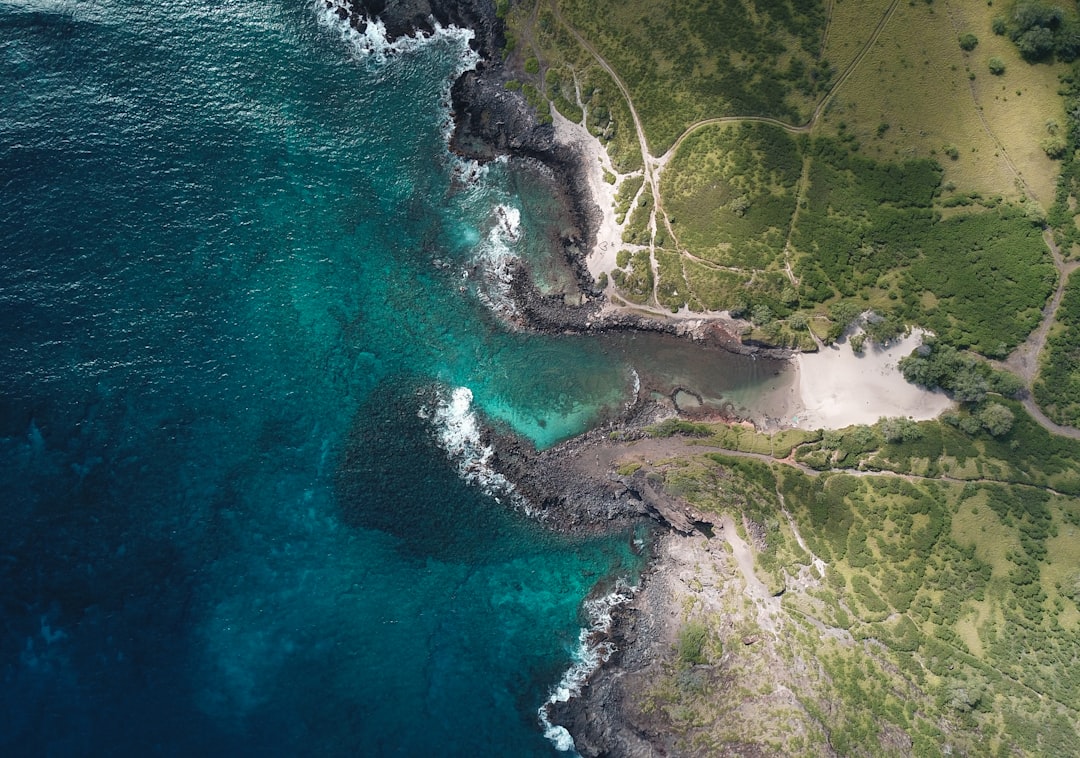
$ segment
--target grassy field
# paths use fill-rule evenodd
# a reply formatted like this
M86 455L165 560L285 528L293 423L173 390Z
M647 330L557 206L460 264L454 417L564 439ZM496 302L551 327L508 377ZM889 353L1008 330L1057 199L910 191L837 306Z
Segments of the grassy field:
M972 0L953 0L947 4L901 3L867 55L831 100L821 124L822 133L838 135L842 126L856 139L864 154L884 161L934 157L944 167L944 186L957 193L975 192L1019 202L1024 194L1012 169L1013 165L1046 208L1052 199L1057 167L1038 146L1049 122L1065 123L1057 86L1063 65L1024 63L1010 41L991 32L991 21L1002 9ZM979 42L971 52L962 51L957 38L966 31L974 34ZM1004 75L994 77L987 68L987 59L997 56L1007 64ZM840 28L835 29L837 39L845 36Z
M1072 663L1080 656L1080 554L1074 548L1080 518L1080 498L1046 491L1041 485L981 479L972 482L882 474L855 476L825 465L821 474L809 475L791 466L714 453L662 461L654 465L669 491L704 510L732 514L740 532L754 548L757 577L774 591L782 588L778 618L769 620L738 588L715 591L730 605L723 615L702 615L705 596L694 592L684 602L688 619L705 624L704 667L673 663L670 678L658 682L648 704L669 717L668 726L684 745L715 745L735 739L740 723L780 754L820 755L826 744L841 755L1071 755L1080 738L1080 674ZM891 456L902 460L935 459L940 467L949 455L936 455L938 442L950 439L954 454L971 455L972 470L979 469L986 477L1003 461L980 435L953 439L960 433L945 423L919 423L923 437L891 446ZM693 430L696 441L775 456L793 445L801 450L839 444L866 449L869 439L849 430L822 436L780 438L719 426ZM1014 432L993 444L1031 446L1038 450L1001 473L1003 478L1033 482L1054 479L1039 463L1059 454L1075 461L1080 444L1068 441L1052 443L1062 448L1046 450L1045 434L1026 417L1018 419ZM783 719L745 707L764 693L783 689L798 693ZM841 465L855 465L880 452L871 434L868 448ZM687 686L691 670L702 686Z
M624 181L616 216L626 223L622 238L632 249L649 248L654 288L646 292L642 278L610 271L626 300L664 308L771 314L771 320L754 319L753 339L789 344L804 331L799 321L819 324L842 299L896 320L928 326L954 345L998 357L1022 341L1036 323L1055 276L1036 227L1054 200L1058 163L1045 152L1047 139L1073 138L1058 90L1065 64L1025 62L1008 36L993 34L992 21L1007 10L974 0L927 3L854 2L794 4L781 0L667 0L657 3L569 0L515 4L509 18L515 51L554 108L587 125L606 144ZM640 189L642 156L625 99L586 44L605 59L623 79L640 116L654 157L697 121L726 115L769 116L800 124L824 104L808 135L792 135L772 125L744 122L700 126L682 140L660 172L661 209ZM1080 238L1072 219L1076 180L1053 203L1053 220L1068 251ZM1000 59L1005 71L993 75L986 64L991 57Z
M822 57L829 62L832 69L837 72L846 70L869 40L878 19L882 18L893 0L834 0L831 5L831 13Z
M681 145L664 171L661 190L670 224L681 248L694 251L695 256L726 266L754 269L765 269L782 266L784 244L795 207L795 187L801 172L802 161L795 141L779 128L761 124L743 123L702 128L689 136Z
M809 105L825 83L816 66L826 18L825 5L819 0L798 3L784 0L557 0L562 16L588 39L626 82L643 122L652 152L662 154L692 122L720 115L769 115L800 123L809 116Z

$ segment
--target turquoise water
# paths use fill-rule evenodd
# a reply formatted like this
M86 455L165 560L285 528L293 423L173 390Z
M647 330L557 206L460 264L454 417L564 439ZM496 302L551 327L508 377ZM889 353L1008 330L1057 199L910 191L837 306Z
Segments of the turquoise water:
M0 320L0 510L0 753L7 755L338 755L540 755L553 753L537 722L536 710L572 661L585 618L581 603L641 568L629 534L587 540L555 537L458 475L463 458L448 454L446 410L455 387L472 391L471 407L544 445L576 432L627 401L634 376L624 353L584 339L513 334L493 314L500 292L482 273L500 251L539 256L558 219L544 203L515 203L526 177L497 162L466 183L445 147L447 86L466 56L461 40L441 38L382 60L363 56L305 1L119 3L112 0L0 0ZM498 206L525 211L516 226L502 222Z

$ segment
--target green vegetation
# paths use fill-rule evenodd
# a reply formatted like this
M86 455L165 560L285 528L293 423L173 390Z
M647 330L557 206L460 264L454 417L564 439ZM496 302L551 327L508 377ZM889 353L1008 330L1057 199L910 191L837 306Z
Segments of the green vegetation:
M693 251L695 256L724 265L753 269L767 269L781 263L786 235L795 207L795 186L799 178L802 162L795 141L780 129L769 125L745 123L741 125L706 127L692 134L684 141L664 172L661 190L672 228L680 245Z
M557 0L563 18L581 33L618 72L626 83L643 122L651 149L662 153L692 122L720 115L754 114L775 116L799 124L809 115L808 100L827 89L833 70L817 58L826 21L825 3L818 0L799 2L781 0Z
M1041 308L1053 287L1055 273L1038 227L1020 211L1011 208L943 217L932 208L940 184L941 168L929 160L885 165L850 152L839 140L814 140L805 208L801 210L793 238L800 254L794 267L801 281L799 296L805 302L821 301L836 291L847 298L859 294L872 300L878 292L883 315L893 314L905 323L918 323L935 331L942 341L989 355L1002 355L1024 339L1040 320ZM931 300L920 294L925 292L934 294Z
M1057 312L1057 322L1047 342L1038 377L1033 389L1035 399L1046 414L1056 423L1080 427L1080 278L1074 273L1069 280L1060 306Z
M1080 517L1080 473L1071 473L1070 496L1049 489L1055 455L1063 463L1080 457L1080 442L1051 438L1017 407L990 402L1016 416L1014 428L1001 441L982 430L971 436L944 423L883 420L877 425L833 432L799 446L799 459L810 449L830 450L837 459L816 476L784 464L715 453L669 461L659 467L666 488L703 510L731 514L755 545L757 575L767 586L786 588L780 600L778 631L748 634L760 612L736 585L724 613L713 620L692 614L679 631L671 680L659 681L648 702L670 716L667 726L685 744L714 744L732 732L732 718L783 754L819 754L826 744L841 755L891 754L898 737L906 747L896 754L1069 755L1080 742L1080 676L1072 662L1080 655L1080 557L1073 548ZM683 673L703 661L708 644L725 644L724 687L689 686ZM740 709L737 703L754 703L756 694L783 687L800 694L796 708L769 722L772 710ZM867 465L882 456L909 463L894 475L853 476L832 466ZM802 741L786 744L793 724ZM722 691L737 692L731 704Z
M988 59L988 68L991 74L995 76L1000 76L1004 74L1006 69L1006 64L1000 57L994 56Z
M973 51L978 44L978 38L972 33L968 32L960 35L959 40L959 44L961 49L967 52Z
M629 261L625 268L617 268L612 272L611 277L621 294L633 303L644 303L651 297L654 283L654 279L650 261L650 256L648 250L641 250L628 257ZM621 257L624 251L620 251Z
M950 345L942 344L931 338L927 338L919 349L899 361L899 367L908 382L928 388L941 388L951 393L956 400L965 403L978 403L984 400L988 392L1016 398L1024 390L1022 381L1016 376L1006 372L994 369L985 361L971 355L961 353Z
M692 620L684 625L679 631L677 642L677 656L680 663L685 666L701 665L708 662L706 647L709 632L707 625L700 620Z
M1069 63L1080 55L1080 22L1075 9L1067 10L1059 5L1033 0L1018 0L1009 15L1000 22L995 21L994 30L1007 35L1016 45L1023 58L1028 61L1044 61L1052 57Z
M1074 65L1070 72L1062 76L1062 92L1065 98L1065 109L1067 116L1067 126L1063 135L1056 121L1047 125L1048 137L1064 140L1064 145L1060 157L1062 162L1053 205L1048 214L1048 222L1054 231L1055 240L1067 256L1080 250L1080 226L1077 222L1076 204L1080 196L1080 65Z

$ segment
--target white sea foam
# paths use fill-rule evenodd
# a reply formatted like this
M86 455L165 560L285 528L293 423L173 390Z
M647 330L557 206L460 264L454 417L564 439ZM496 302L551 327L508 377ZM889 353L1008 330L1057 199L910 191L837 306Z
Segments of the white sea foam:
M491 466L494 449L483 442L478 418L472 409L473 393L466 387L457 387L451 391L448 398L443 390L439 392L434 408L421 408L419 415L423 418L430 420L435 428L438 441L451 460L455 462L459 475L467 482L477 486L500 502L508 500L514 505L524 507L524 502L512 483Z
M590 626L579 631L578 646L573 655L573 663L538 711L538 718L544 730L544 735L558 751L576 754L574 741L567 729L551 722L549 710L555 703L563 703L578 695L592 673L607 661L615 650L614 645L606 638L611 629L614 609L629 601L637 591L638 586L619 579L612 591L602 596L586 600L584 605Z
M495 207L493 214L495 222L485 239L479 246L472 262L474 268L478 269L481 277L479 297L487 306L500 315L514 315L517 309L509 295L516 263L519 259L513 248L521 238L520 211L512 206L501 204Z
M430 20L434 32L428 36L421 32L392 41L387 36L385 24L379 19L365 18L366 24L363 33L354 28L349 19L350 7L346 0L316 0L315 9L320 22L328 29L338 32L342 39L348 43L359 56L381 62L394 55L420 49L435 40L444 39L459 43L462 53L461 71L474 67L480 58L467 44L474 38L473 30L457 27L443 27L438 22Z

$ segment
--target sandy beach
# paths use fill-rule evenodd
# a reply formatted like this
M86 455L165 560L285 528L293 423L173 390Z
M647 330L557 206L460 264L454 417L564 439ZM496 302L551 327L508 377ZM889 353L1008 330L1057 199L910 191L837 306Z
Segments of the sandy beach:
M595 277L616 267L616 255L622 245L621 226L616 222L615 207L616 185L607 183L604 179L604 171L617 174L600 140L589 133L585 126L569 121L553 108L551 112L557 139L560 143L573 146L580 150L584 158L588 182L592 196L600 208L602 215L597 234L596 245L586 262L591 274Z
M918 420L934 419L954 403L942 392L926 390L906 382L898 368L898 362L921 344L923 331L913 330L911 334L882 348L867 344L863 355L855 354L847 342L823 348L817 354L798 354L795 359L798 373L797 386L801 409L791 425L806 429L827 428L841 428L854 424L870 424L882 417L908 417Z

